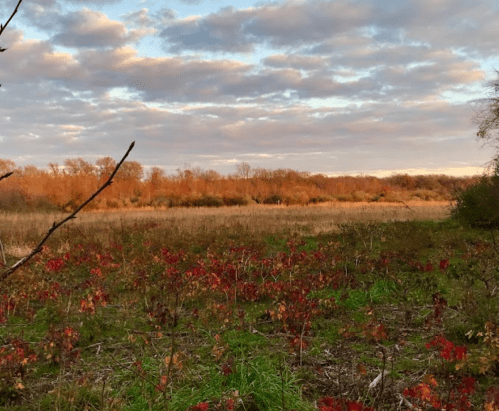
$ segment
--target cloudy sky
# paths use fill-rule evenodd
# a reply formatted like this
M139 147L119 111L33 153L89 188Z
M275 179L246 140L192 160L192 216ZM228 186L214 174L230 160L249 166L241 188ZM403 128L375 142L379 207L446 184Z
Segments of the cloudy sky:
M235 172L235 163L248 162L252 167L283 168L322 173L387 175L397 172L474 175L494 156L494 149L476 141L473 118L478 106L472 102L487 96L499 62L499 5L497 0L284 0L275 2L220 0L23 0L18 13L0 38L0 46L9 49L0 55L0 158L13 160L20 166L31 164L41 167L77 156L93 162L101 156L121 157L133 139L137 144L130 157L148 167L161 165L169 175L185 165L213 169L225 174ZM5 23L19 0L0 1L0 20Z

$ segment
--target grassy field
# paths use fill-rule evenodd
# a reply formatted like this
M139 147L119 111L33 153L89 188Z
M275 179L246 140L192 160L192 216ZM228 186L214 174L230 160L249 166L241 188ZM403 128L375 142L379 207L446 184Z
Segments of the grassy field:
M451 203L434 201L410 201L403 203L358 203L338 202L307 206L284 206L260 205L237 207L203 208L181 208L103 211L84 212L66 226L81 232L93 232L95 226L99 232L104 227L114 227L136 223L153 222L163 224L173 231L177 237L187 234L212 232L218 230L233 231L237 232L241 230L255 234L289 231L304 234L316 234L337 230L338 224L350 222L371 221L443 219L448 217ZM63 213L0 213L2 225L1 239L12 255L22 255L44 235L52 222L61 220L67 215ZM59 232L59 237L65 237Z
M407 410L412 409L499 410L499 271L499 251L490 232L466 229L447 219L450 205L423 203L395 204L358 204L297 207L260 206L219 209L177 209L106 213L84 213L55 233L42 253L0 285L0 410L313 410ZM33 214L27 215L0 214L1 237L9 266L30 249L60 215Z

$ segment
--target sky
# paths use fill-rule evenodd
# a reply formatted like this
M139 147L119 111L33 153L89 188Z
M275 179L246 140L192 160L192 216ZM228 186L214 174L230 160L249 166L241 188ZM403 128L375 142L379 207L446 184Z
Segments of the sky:
M49 162L63 164L65 159L80 157L92 163L105 155L119 160L133 140L137 143L129 158L142 164L145 168L162 167L168 175L188 166L215 170L223 174L234 173L239 162L269 169L283 168L332 175L367 175L386 176L394 173L476 175L495 156L495 149L476 140L476 112L484 106L483 99L491 96L490 82L496 79L495 68L499 69L499 2L495 0L330 0L235 1L214 0L23 0L18 12L0 38L0 46L8 49L0 55L0 158L13 160L18 166L34 165L44 169ZM0 21L5 23L19 0L0 1Z

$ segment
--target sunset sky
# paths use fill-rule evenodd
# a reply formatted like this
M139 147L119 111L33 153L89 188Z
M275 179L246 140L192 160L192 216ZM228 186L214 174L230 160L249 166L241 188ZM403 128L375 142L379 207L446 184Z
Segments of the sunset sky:
M234 173L236 164L247 161L252 167L283 168L335 175L359 173L382 176L397 172L466 175L478 174L494 154L494 149L477 141L474 114L479 106L474 101L490 96L491 88L487 86L499 68L499 5L498 0L390 0L276 1L176 0L23 0L18 13L0 38L0 46L8 50L0 54L0 158L14 160L19 167L31 164L41 167L79 156L92 163L101 156L121 157L134 139L137 145L129 157L147 167L162 166L168 175L185 166L218 170L221 174ZM19 0L0 1L0 22L5 23Z

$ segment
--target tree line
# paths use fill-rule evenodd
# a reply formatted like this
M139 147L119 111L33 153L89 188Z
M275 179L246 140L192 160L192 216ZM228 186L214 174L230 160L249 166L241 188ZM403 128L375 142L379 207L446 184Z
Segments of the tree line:
M153 167L146 172L138 161L125 161L117 172L112 185L89 205L86 209L104 209L152 207L170 207L223 206L257 204L272 204L301 205L329 201L405 201L413 199L428 200L455 200L458 191L465 189L478 181L478 177L454 177L443 175L423 175L413 176L402 174L381 178L370 176L346 176L332 177L287 169L252 168L248 163L240 163L233 174L223 175L214 170L204 170L198 167L185 167L177 169L176 173L168 176L161 167ZM47 169L40 169L34 166L17 167L13 161L0 158L0 175L12 172L12 176L3 182L0 192L0 210L9 211L57 210L66 211L74 210L82 200L90 195L108 178L117 165L111 157L102 157L93 164L81 158L67 159L62 164L49 163Z

